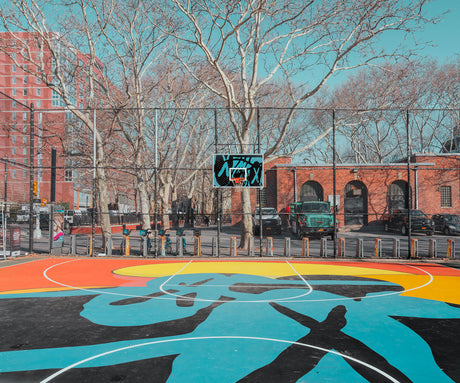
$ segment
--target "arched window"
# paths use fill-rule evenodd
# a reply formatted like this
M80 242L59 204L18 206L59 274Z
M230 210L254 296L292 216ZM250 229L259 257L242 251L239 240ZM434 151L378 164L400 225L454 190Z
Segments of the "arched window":
M345 213L344 221L345 225L363 225L368 223L368 199L367 197L368 195L366 186L360 181L355 180L348 183L345 188L344 207L344 215Z
M321 185L317 182L315 181L308 181L302 185L300 192L300 200L301 202L312 201L323 201L323 189Z
M397 180L390 185L388 191L388 206L390 214L395 209L408 209L408 185L406 181L402 180Z

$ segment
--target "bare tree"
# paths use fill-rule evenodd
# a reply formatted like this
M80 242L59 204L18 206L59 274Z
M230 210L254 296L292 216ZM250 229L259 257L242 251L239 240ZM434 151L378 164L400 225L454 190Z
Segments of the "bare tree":
M0 20L3 26L23 49L24 62L18 62L7 47L1 50L10 56L11 60L25 71L39 79L56 94L63 103L68 111L75 115L94 135L96 146L96 172L101 222L104 239L110 232L110 224L107 207L108 203L108 197L104 166L104 140L100 130L96 128L94 114L76 105L76 81L84 82L86 107L93 109L106 99L107 93L114 89L103 74L103 66L96 54L96 47L101 36L90 20L87 4L82 1L73 3L73 10L78 10L77 15L67 8L66 16L61 25L52 17L61 13L57 10L65 5L54 2L33 0L29 2L14 0L6 6L2 7ZM72 25L72 33L66 33ZM49 18L46 12L50 13ZM24 38L29 35L29 39Z
M337 131L349 144L341 147L339 152L341 160L356 163L382 163L390 160L398 160L407 155L406 140L405 111L409 109L411 116L411 138L412 152L440 151L443 143L454 135L458 120L459 101L458 96L458 79L460 75L458 63L448 63L440 65L434 60L426 59L399 63L386 63L379 66L360 71L346 81L339 87L317 99L316 107L322 109L335 109ZM314 122L320 131L331 124L322 117L323 112L317 111ZM327 150L331 153L331 144L328 140Z
M381 35L389 31L405 33L423 25L422 13L426 0L409 0L402 2L391 2L376 0L344 1L340 0L326 1L259 0L255 1L200 1L170 0L179 27L174 35L177 40L177 56L195 79L204 85L228 107L228 116L242 153L247 152L250 146L250 131L256 116L257 101L264 86L275 80L284 82L293 87L289 100L291 112L285 116L278 136L265 150L265 155L269 156L280 148L296 109L320 90L335 72L367 64L380 58L396 55L400 46L389 52L375 45ZM241 247L246 247L252 232L250 197L249 189L242 189L242 209L243 217ZM301 79L308 72L308 80Z

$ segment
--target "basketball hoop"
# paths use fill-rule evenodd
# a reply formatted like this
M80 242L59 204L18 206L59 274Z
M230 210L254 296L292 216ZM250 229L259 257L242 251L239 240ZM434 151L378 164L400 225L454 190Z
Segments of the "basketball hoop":
M230 180L236 184L236 185L240 185L245 179L244 177L235 177L237 178L233 178Z

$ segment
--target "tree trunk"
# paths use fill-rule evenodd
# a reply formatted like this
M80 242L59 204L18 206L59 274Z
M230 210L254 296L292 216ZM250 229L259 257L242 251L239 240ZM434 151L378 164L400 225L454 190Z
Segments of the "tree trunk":
M243 188L241 192L242 211L241 230L241 240L239 248L244 249L248 249L249 243L249 238L253 236L252 213L251 203L250 196L250 190L252 189L247 188Z
M108 208L108 193L107 184L105 176L105 172L104 167L100 165L103 164L104 154L104 150L102 142L99 134L96 134L96 139L97 163L99 166L96 167L96 172L98 192L100 210L101 228L103 239L103 245L105 249L107 238L111 233L111 229L109 213Z

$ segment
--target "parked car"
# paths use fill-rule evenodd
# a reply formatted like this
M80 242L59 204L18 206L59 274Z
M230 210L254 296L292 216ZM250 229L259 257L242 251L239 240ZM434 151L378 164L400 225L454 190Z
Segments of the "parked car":
M399 232L403 235L407 235L409 230L408 219L408 209L399 209L393 211L393 212L385 223L385 231L392 231ZM419 210L411 210L411 232L416 233L425 233L428 235L433 235L435 229L434 222L426 214Z
M455 234L460 234L460 216L452 214L437 214L432 216L432 220L434 221L435 227L435 231L441 232L446 235Z
M267 207L262 207L262 226L264 234L281 234L282 228L282 224L281 219L278 213L275 208ZM260 232L259 208L256 209L253 215L254 234L259 236Z

